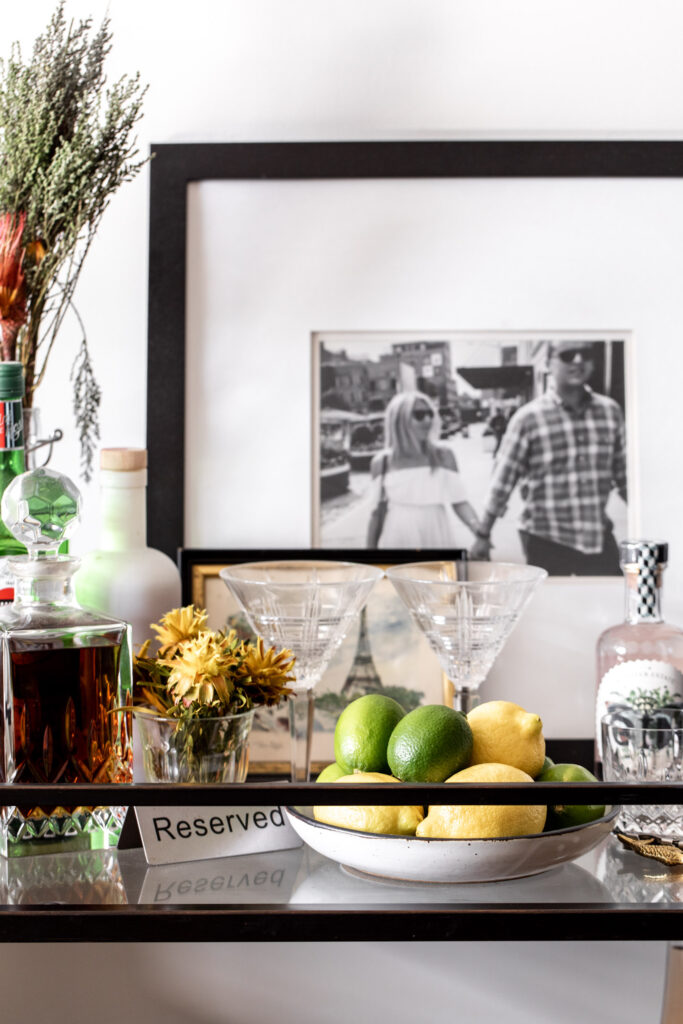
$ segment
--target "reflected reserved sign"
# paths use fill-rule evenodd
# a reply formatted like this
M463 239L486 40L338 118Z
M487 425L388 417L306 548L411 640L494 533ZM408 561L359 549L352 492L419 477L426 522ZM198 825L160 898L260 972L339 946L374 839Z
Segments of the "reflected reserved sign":
M207 863L193 862L148 867L138 902L145 904L174 904L287 903L291 897L301 866L303 854L299 848L252 855L214 859Z
M226 857L293 848L302 845L302 841L290 826L279 806L268 807L136 807L136 815L146 858L149 864L163 864Z

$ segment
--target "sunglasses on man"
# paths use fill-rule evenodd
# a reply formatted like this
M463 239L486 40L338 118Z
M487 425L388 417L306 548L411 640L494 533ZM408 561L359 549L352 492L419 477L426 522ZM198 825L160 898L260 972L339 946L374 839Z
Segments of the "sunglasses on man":
M557 357L564 363L569 364L575 361L578 357L584 362L593 359L593 350L590 348L583 348L577 347L575 348L567 348L556 352Z

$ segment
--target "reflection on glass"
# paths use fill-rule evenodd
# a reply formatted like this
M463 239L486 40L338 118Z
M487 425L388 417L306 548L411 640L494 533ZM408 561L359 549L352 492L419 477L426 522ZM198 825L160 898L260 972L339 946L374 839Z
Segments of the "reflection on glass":
M373 876L340 865L309 850L310 870L302 876L291 899L292 904L404 904L408 903L479 904L493 902L508 903L602 903L611 901L608 891L592 872L575 863L564 864L534 876L505 881L462 883L438 883L403 881Z
M118 905L129 903L116 849L105 849L66 853L45 854L18 858L0 858L0 902L11 905L67 904Z
M295 886L305 860L304 847L294 849L200 861L187 861L180 863L147 867L138 903L158 906L180 904L287 904Z
M625 849L616 838L612 837L602 850L597 867L597 875L607 889L613 902L639 904L683 903L683 868L669 866Z

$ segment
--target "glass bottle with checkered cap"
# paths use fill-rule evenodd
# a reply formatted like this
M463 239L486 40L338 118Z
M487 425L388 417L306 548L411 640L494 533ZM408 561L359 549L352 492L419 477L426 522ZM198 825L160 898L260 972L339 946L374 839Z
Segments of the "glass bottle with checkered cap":
M36 782L45 784L124 783L133 781L129 714L121 709L129 699L123 680L132 678L128 623L80 608L73 597L73 577L80 561L58 553L61 543L74 532L80 513L80 494L70 479L44 467L17 476L3 494L1 506L3 520L14 537L25 546L29 554L9 559L14 576L14 602L0 618L0 694L3 712L0 748L0 783ZM0 853L8 858L36 853L103 848L116 845L123 822L126 807L73 807L64 796L31 809L7 806L0 809Z
M621 542L620 558L625 580L625 618L623 622L604 631L597 642L597 689L595 727L597 766L602 763L602 719L609 715L620 714L626 723L641 720L641 716L679 710L683 704L683 629L663 620L661 604L663 576L668 561L668 544L660 541L638 540Z

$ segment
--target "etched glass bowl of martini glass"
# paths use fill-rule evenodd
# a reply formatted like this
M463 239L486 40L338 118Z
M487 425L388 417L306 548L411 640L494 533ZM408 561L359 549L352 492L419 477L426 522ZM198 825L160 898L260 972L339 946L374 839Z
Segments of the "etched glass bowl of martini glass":
M221 570L219 574L242 608L255 632L269 645L288 648L295 654L295 694L289 700L292 781L309 781L314 709L314 689L384 571L374 566L350 562L318 560L278 560L237 564Z
M537 587L547 575L544 569L522 564L488 562L435 561L404 564L387 568L386 573L415 622L438 657L441 667L454 687L454 708L467 714L478 702L479 689Z

